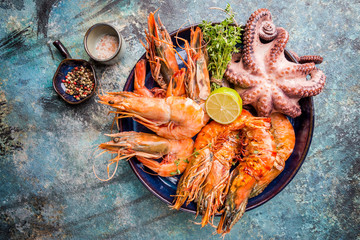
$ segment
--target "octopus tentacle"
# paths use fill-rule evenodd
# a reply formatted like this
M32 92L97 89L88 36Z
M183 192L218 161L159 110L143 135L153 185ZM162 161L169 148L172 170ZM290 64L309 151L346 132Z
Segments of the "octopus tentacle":
M278 34L276 38L274 39L272 43L273 45L270 51L268 59L268 64L270 67L270 72L276 69L274 65L282 55L284 51L286 45L289 39L289 35L287 31L285 29L281 28L277 28Z
M298 56L298 54L291 50L289 50L287 51L291 53L298 63L299 62L301 64L308 63L321 64L323 61L323 57L316 55L312 55Z
M298 63L299 61L299 57L297 53L291 50L287 50L295 59Z
M250 104L257 101L257 100L261 95L261 91L259 87L256 87L252 88L245 90L235 88L235 90L243 92L241 93L242 103L245 105Z
M318 64L322 63L323 59L323 57L316 55L307 55L303 56L299 57L299 58L298 62L302 64L303 63L309 63L314 62L312 63Z
M277 88L272 96L273 104L275 108L275 110L283 113L284 114L294 118L295 117L299 116L301 113L301 109L297 101L293 101L287 96L279 89Z
M282 77L286 76L286 78L295 78L301 76L307 76L312 71L316 69L315 65L312 61L311 63L301 64L286 65L284 68L280 69L277 70L277 75L278 77Z
M240 74L233 71L232 69L228 68L225 73L224 75L226 79L230 82L239 86L243 88L247 88L254 87L258 82L256 79L252 78L250 78L249 74L245 72Z
M287 95L291 97L296 97L300 98L314 96L320 93L324 87L326 79L326 78L325 74L320 70L316 69L310 72L311 80L306 81L302 80L303 81L285 81L277 84L280 89Z
M272 99L271 94L266 94L264 95L263 95L259 98L255 107L258 114L265 117L269 117L272 111L273 107Z
M266 9L259 9L252 14L246 24L244 38L243 37L244 47L243 62L245 67L250 70L254 73L258 73L260 70L256 63L256 59L254 54L257 49L257 45L260 41L259 35L260 27L264 21L272 22L271 13ZM262 35L267 33L263 31Z

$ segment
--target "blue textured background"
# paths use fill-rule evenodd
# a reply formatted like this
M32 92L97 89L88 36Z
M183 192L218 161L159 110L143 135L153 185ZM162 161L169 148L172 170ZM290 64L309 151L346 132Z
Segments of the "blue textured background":
M60 99L52 88L52 76L62 59L51 43L58 38L66 45L74 58L88 58L83 48L83 34L94 23L105 21L115 24L124 36L128 49L119 63L112 66L95 66L103 90L121 90L132 67L144 51L138 39L144 39L147 13L158 9L164 23L169 31L173 31L186 22L195 23L205 20L218 21L225 17L221 12L207 9L214 6L225 8L226 2L213 0L179 1L99 0L95 1L37 0L1 0L0 5L0 183L0 234L3 239L132 239L220 239L210 234L214 231L209 225L203 229L192 223L194 216L188 213L172 211L142 186L126 162L120 165L114 179L106 183L98 181L92 173L93 151L98 144L106 139L103 134L109 132L112 118L106 114L108 109L96 103L96 97L79 106L70 106ZM315 54L323 56L325 60L319 67L327 74L327 82L323 92L315 97L316 123L313 140L307 159L293 181L277 196L262 206L245 214L226 239L360 239L360 177L359 148L360 40L360 1L284 1L251 1L229 1L236 13L238 22L245 23L250 14L258 8L267 7L272 13L275 24L288 30L291 37L287 47L300 55Z

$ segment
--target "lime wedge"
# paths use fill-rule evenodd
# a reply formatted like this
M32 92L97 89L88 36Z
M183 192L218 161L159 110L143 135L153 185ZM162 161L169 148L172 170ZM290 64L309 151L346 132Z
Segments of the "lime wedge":
M234 121L241 114L242 108L242 100L238 93L233 89L225 87L221 87L221 88L214 90L210 95L206 101L205 105L207 114L215 121L221 124L228 124Z

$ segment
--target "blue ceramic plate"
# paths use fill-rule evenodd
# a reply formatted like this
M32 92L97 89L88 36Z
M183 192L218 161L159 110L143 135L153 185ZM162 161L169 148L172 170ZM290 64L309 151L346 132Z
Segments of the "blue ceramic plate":
M300 100L300 104L302 111L302 115L294 119L290 119L295 131L296 138L296 142L294 150L292 154L286 162L284 171L259 195L250 199L247 206L247 210L253 209L268 201L281 191L294 177L304 161L310 146L313 132L314 122L314 108L312 98L304 98ZM146 188L163 201L168 204L172 204L174 198L171 196L176 194L177 183L180 177L178 176L165 178L145 173L153 171L143 166L136 158L132 158L128 162L136 175ZM121 119L119 122L120 131L127 131L150 132L151 131L131 119ZM130 74L123 90L126 91L133 91L134 69L133 69ZM146 86L150 88L157 86L152 77L150 72L149 65L147 65ZM179 37L189 40L191 27L187 27L178 32ZM193 213L196 213L196 205L193 203L182 207L181 210ZM181 48L177 48L177 50L182 57L186 60L186 54ZM185 67L182 61L178 58L179 67ZM175 31L170 34L173 38L176 35L177 31ZM140 58L141 59L145 59L145 54ZM290 54L288 57L293 59ZM172 42L176 42L174 38Z

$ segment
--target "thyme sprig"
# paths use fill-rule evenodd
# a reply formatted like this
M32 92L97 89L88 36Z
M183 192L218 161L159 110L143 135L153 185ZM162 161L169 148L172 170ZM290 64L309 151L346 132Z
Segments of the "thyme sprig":
M209 71L212 76L212 82L215 82L216 84L220 84L228 64L231 60L232 54L238 52L236 45L241 43L241 27L238 26L235 20L235 15L229 3L225 9L213 8L224 11L228 16L221 23L217 24L213 24L204 20L200 27L202 28L204 40L207 44L207 49L209 57L209 62L208 67Z

